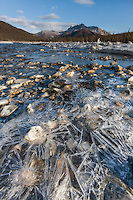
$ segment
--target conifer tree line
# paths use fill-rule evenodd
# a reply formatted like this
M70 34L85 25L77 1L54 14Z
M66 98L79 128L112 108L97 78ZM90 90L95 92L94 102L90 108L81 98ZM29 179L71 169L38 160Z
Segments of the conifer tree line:
M113 34L109 34L105 36L97 35L89 36L91 35L86 36L88 35L85 35L78 37L65 36L61 37L59 36L52 39L49 41L58 42L79 42L77 41L84 42L95 42L99 39L97 38L100 38L100 41L105 42L109 41L112 42L117 42L128 43L129 41L133 42L133 32L125 32L127 33Z

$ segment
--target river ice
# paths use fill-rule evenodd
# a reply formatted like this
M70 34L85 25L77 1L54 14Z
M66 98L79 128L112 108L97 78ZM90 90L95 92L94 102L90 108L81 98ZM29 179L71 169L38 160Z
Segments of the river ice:
M66 200L70 199L85 200L104 200L125 199L129 200L133 199L133 99L133 84L130 80L133 75L133 71L128 68L133 65L133 44L120 44L102 43L16 43L0 44L0 85L2 89L0 91L0 198L7 200L24 200L28 199L39 200L47 199L58 200Z

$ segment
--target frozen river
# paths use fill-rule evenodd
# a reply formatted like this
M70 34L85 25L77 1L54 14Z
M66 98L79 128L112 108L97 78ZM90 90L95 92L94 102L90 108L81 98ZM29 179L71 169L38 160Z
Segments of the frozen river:
M11 200L23 200L27 199L40 200L44 199L61 200L75 199L80 200L109 200L122 199L133 200L133 56L133 44L107 43L18 43L0 44L0 45L0 199Z

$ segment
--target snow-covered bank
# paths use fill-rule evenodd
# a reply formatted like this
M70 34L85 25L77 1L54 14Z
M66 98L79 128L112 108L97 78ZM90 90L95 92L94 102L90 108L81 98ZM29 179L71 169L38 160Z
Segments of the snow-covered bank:
M103 42L97 41L99 42L66 42L45 42L39 41L39 42L21 41L0 41L0 44L13 44L17 43L22 44L34 44L32 45L42 44L46 46L49 46L49 44L52 48L53 46L57 47L61 47L76 48L86 48L90 50L103 53L116 54L129 55L133 55L133 43L131 42L130 42L127 44L118 42L114 43L108 42Z
M0 41L0 44L13 44L13 42L9 41Z
M39 41L41 42L37 42L23 41L0 41L0 44L12 44L16 43L25 44L43 44L45 42Z
M110 43L112 42L104 43L101 42L97 43L93 43L91 48L93 48L91 49L102 53L118 54L120 54L133 55L133 43L131 43L131 42L127 44L119 43Z

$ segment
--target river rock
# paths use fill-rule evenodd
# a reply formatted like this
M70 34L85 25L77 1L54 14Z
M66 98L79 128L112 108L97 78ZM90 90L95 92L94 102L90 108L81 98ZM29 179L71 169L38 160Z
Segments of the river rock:
M102 65L102 67L107 68L109 68L109 65Z
M126 72L130 75L133 75L133 71L129 70Z
M11 84L11 89L17 89L21 87L23 85L21 84L13 84L12 86Z
M45 98L49 97L49 96L48 92L46 92L40 96L43 98Z
M67 65L66 66L62 66L58 69L62 72L65 72L68 68L70 66Z
M72 86L68 84L66 85L65 85L63 89L65 90L63 91L67 91L72 89Z
M121 92L122 94L127 96L132 94L131 93L131 92L129 88L125 89L122 89Z
M36 74L36 79L41 79L45 76L43 75L39 75L41 74L37 75Z
M1 101L0 99L0 106L3 106L9 103L10 102L6 99L2 99Z
M18 89L12 89L8 91L8 95L11 97L13 97L23 92L24 91L20 88Z
M88 103L84 105L82 109L84 112L90 112L91 110L91 108L90 103L89 105Z
M1 87L0 85L0 91L5 90L3 89L7 89L7 86L2 85Z
M95 80L94 83L94 87L103 87L102 81L98 80Z
M74 75L75 74L74 71L70 71L72 72L69 72L65 75L68 77L72 78Z
M133 82L133 76L131 76L128 80L128 82Z
M21 55L19 54L15 56L18 58L22 58L26 55Z
M115 101L114 104L119 107L124 107L124 104L118 101Z
M0 80L2 80L6 78L6 76L2 75L0 75Z
M114 69L117 73L117 71L122 71L123 69L123 67L119 65L118 65L114 67Z
M89 73L87 74L91 74L95 73L95 70L91 69L93 70L88 70L87 72Z
M59 71L57 72L51 76L55 77L59 77L62 76L62 73Z
M133 71L133 65L129 66L126 68L132 71Z
M30 103L27 107L27 110L29 114L34 112L34 109L33 109L31 104Z
M14 104L9 104L11 105L4 106L0 114L1 117L5 117L9 116L14 112L15 112L18 107L18 106Z
M113 61L109 64L112 65L117 65L117 62L115 61Z
M6 83L8 86L14 83L14 80L12 78L11 80L7 80Z
M25 84L31 82L31 80L25 79L18 79L14 80L14 83L17 84Z
M38 143L42 143L45 142L47 137L44 131L41 126L33 126L33 128L32 126L30 130L25 137L26 140L30 142Z

